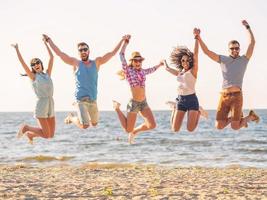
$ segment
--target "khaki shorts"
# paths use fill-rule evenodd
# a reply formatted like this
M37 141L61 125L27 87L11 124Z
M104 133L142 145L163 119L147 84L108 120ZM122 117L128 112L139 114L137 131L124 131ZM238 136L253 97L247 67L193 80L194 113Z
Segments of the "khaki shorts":
M83 99L85 100L78 101L76 104L77 108L77 113L80 123L84 125L90 125L90 122L96 124L94 123L98 123L99 118L99 114L97 105L96 101L91 100L87 99Z
M221 93L221 95L219 103L217 110L216 121L224 120L222 121L227 120L229 112L231 112L232 121L240 121L242 117L242 111L243 101L243 97L242 92L232 92L228 93Z

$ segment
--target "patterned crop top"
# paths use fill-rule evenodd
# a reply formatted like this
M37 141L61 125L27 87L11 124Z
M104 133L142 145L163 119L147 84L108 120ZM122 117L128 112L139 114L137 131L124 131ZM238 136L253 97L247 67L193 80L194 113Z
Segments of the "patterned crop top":
M146 75L147 75L156 71L157 70L157 66L152 67L150 68L137 70L132 67L128 66L126 61L124 53L120 53L120 57L122 64L122 68L125 74L127 80L131 87L134 87L139 86L144 88L145 86Z

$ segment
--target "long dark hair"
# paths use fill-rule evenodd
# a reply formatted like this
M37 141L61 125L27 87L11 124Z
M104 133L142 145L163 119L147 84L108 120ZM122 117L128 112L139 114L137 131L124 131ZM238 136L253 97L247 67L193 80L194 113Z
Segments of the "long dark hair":
M41 60L38 58L33 58L32 60L31 58L30 65L31 65L31 69L32 73L36 74L36 72L33 67L34 65L34 63L39 62L40 62L42 69L43 71L44 69L43 64ZM27 74L19 74L22 76L27 76Z
M194 55L187 47L183 46L178 46L176 47L175 47L171 53L170 57L171 63L172 64L181 71L183 70L183 69L182 65L181 60L183 56L188 56L189 60L189 69L191 69L192 68L194 64L194 60L193 57Z

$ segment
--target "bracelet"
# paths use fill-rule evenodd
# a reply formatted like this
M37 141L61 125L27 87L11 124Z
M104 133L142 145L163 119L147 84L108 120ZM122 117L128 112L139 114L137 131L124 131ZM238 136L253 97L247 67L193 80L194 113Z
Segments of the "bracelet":
M249 25L245 25L246 29L250 29L250 26Z
M51 39L49 37L45 40L47 42Z

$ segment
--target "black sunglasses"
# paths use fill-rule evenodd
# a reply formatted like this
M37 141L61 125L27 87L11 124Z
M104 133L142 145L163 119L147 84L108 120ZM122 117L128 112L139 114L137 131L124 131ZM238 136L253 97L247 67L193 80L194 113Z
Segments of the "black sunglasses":
M237 51L241 48L237 47L231 47L230 50L235 50Z
M40 64L42 62L39 61L35 61L37 62L31 63L31 67L35 67L33 66Z
M82 48L77 50L80 52L84 52L82 51L87 52L88 50L88 48Z

